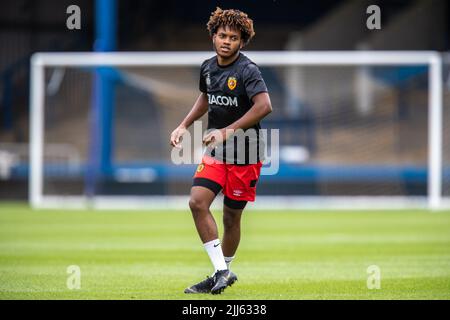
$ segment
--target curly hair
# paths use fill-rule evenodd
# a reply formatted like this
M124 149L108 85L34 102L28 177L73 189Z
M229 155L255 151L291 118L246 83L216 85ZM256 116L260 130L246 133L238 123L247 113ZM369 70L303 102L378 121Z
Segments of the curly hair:
M215 11L211 13L211 15L207 24L207 29L211 37L216 33L219 27L223 27L228 26L234 29L240 30L245 46L252 39L255 34L253 26L253 20L249 18L247 14L238 10L234 9L222 10L221 8L217 7Z

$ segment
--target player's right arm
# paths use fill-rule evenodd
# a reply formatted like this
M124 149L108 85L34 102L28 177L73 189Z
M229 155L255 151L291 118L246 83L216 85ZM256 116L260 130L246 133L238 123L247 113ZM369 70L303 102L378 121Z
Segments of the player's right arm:
M202 92L197 99L193 106L191 110L188 114L180 124L172 133L170 139L170 143L173 147L180 148L180 139L192 123L197 120L205 114L208 110L208 101L206 93Z

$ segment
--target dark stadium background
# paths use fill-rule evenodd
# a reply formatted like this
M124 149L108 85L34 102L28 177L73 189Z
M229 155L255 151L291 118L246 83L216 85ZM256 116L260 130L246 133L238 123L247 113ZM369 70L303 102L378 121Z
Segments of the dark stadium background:
M4 143L27 143L29 132L29 63L31 55L36 52L71 51L166 51L212 50L205 26L209 14L218 6L225 8L238 8L248 13L255 21L256 37L246 50L284 50L291 33L319 29L324 23L328 23L329 32L322 32L305 46L306 50L357 50L357 43L378 33L371 47L375 50L427 50L448 51L450 38L449 7L445 0L421 1L395 0L359 1L306 0L302 1L173 1L135 1L117 0L110 11L116 18L110 26L110 35L114 38L104 47L95 30L100 28L98 17L106 12L95 12L95 6L103 1L47 0L16 0L2 3L0 14L0 141ZM319 193L318 172L314 167L306 171L300 182L280 182L276 178L261 186L259 190L260 194L267 194L279 191L285 194L292 192L313 195ZM395 32L395 40L390 36L383 38L383 30L369 30L364 27L367 16L365 9L370 3L382 7L382 26L387 26L401 17L407 11L416 8L420 11L414 16L421 21L413 20L402 29ZM6 180L0 180L0 199L27 199L27 174L18 169ZM313 151L314 139L308 130L308 115L290 122L286 117L274 117L269 126L296 133L297 127L308 132L298 132ZM405 168L401 192L411 195L423 195L426 191L425 171L421 170L410 172ZM345 25L355 21L355 17L332 22L325 20L332 14L353 6L360 8L360 29L357 34ZM79 5L82 13L82 30L69 30L64 26L67 18L66 7L72 4ZM343 194L357 193L360 181L356 178L351 183L337 182L328 184L326 192L333 194L337 189ZM128 184L127 190L134 194L158 192L165 187L160 185L145 186ZM106 181L102 188L112 194L123 191L120 186L115 186L113 182ZM387 176L386 181L381 181L380 188L391 188L393 193L397 192ZM405 76L393 84L400 89L409 77ZM61 187L79 190L81 181ZM400 116L406 112L399 101L398 111ZM178 190L186 190L187 182ZM276 80L269 85L276 86ZM153 139L167 139L159 136ZM406 132L406 141L410 133ZM419 71L419 87L421 76ZM387 78L389 74L380 76Z

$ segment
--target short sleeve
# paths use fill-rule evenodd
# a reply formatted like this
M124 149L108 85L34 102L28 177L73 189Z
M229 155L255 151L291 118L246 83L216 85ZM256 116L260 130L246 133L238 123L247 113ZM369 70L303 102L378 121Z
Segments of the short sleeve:
M204 68L205 64L205 62L201 65L200 69L199 80L199 90L204 93L207 93L207 89L205 77L203 75Z
M243 70L243 79L246 92L250 100L257 94L263 92L268 92L268 90L260 72L259 68L254 64L250 64Z

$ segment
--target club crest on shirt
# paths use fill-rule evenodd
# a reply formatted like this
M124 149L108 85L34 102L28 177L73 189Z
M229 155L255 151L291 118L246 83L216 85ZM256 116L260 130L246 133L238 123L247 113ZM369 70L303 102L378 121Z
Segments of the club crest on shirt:
M205 79L206 82L207 87L208 86L212 85L211 84L210 74L208 72L206 75L206 81Z
M227 83L228 87L230 90L234 90L237 84L237 81L235 77L229 77Z

